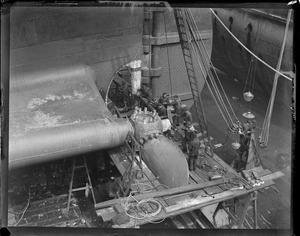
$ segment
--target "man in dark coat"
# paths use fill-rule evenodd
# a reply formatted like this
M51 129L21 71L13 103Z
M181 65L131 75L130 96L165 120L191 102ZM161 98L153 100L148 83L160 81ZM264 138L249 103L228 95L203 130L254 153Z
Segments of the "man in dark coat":
M164 92L160 98L159 99L159 103L165 106L167 106L169 102L168 99L169 101L167 93Z
M175 110L171 113L174 113L173 120L174 125L179 126L180 124L179 120L181 113L181 99L177 96L179 95L175 95L174 97L174 101L170 104L173 105L174 109Z
M189 168L189 170L195 170L197 164L197 160L201 143L199 139L197 138L197 134L194 132L193 131L190 135L190 139L188 144L189 156L188 162Z
M186 125L188 122L191 123L193 122L192 115L190 111L189 111L187 106L184 104L182 104L181 114L182 122L183 120L183 125Z

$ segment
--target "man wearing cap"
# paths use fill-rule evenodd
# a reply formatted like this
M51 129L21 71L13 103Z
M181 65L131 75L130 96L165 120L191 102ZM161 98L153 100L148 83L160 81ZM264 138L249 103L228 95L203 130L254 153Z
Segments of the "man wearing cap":
M185 126L187 122L193 123L191 122L193 122L192 119L192 115L190 111L189 111L187 106L184 104L182 104L181 115L182 121L183 119L183 123Z
M240 146L237 151L238 155L238 159L234 167L238 172L242 170L242 169L246 169L246 166L248 158L249 146L251 138L251 131L249 125L251 123L247 122L243 124L242 129L239 129L238 132L240 136Z
M181 99L177 96L179 95L174 95L174 101L170 104L173 105L174 109L174 112L172 113L176 113L175 114L173 118L173 123L177 126L181 125L180 124L179 121L181 110Z
M197 134L194 132L193 131L190 135L190 139L188 144L189 156L188 162L189 168L189 170L195 170L197 164L197 160L199 152L199 151L201 144L200 140L197 138Z
M183 151L186 152L187 150L187 144L191 138L190 137L190 136L192 132L196 132L196 131L191 122L189 120L188 123L187 121L182 129L184 132L184 137L182 141Z
M163 105L166 106L168 103L168 96L166 92L164 92L161 97L160 97L158 102Z

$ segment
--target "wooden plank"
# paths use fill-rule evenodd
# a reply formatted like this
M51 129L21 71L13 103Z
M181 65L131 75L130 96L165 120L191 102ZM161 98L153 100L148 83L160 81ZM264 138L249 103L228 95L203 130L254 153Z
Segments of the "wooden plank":
M156 220L160 220L166 218L171 217L202 208L203 207L214 204L231 199L237 197L239 197L252 192L271 185L275 183L274 182L270 180L271 181L266 181L263 185L256 187L250 190L242 189L244 190L232 191L226 191L215 195L215 198L207 197L200 197L200 196L193 202L191 202L184 207L180 207L176 206L181 204L179 203L171 206L165 207L165 211L164 211L157 215ZM137 226L148 222L136 221L136 222L132 220L130 222L119 227L126 228ZM178 208L174 210L174 206Z
M110 150L108 152L112 160L116 166L122 176L125 173L126 169L122 163L121 160L122 160L119 155L118 151L122 153L121 148L118 148ZM125 162L125 157L124 160Z
M185 228L183 224L178 218L178 216L174 216L176 217L170 217L170 219L172 223L173 226L178 229L184 229Z
M190 171L190 173L189 173L191 177L195 180L196 183L200 183L207 182L199 176L196 171L200 171L198 167L197 167L195 171Z
M222 180L215 180L217 181L213 181L202 183L196 184L169 189L158 192L154 192L143 194L138 195L135 197L138 201L143 199L152 198L156 197L156 198L164 196L174 195L179 193L190 192L209 187L224 183L224 181ZM122 198L120 199L115 199L95 204L96 209L108 207L126 199ZM133 201L131 200L130 200L128 201Z
M192 215L190 216L193 217L196 222L199 226L200 228L205 229L206 228L204 224L200 221L198 216L197 215L194 211L190 211L192 212L186 213L188 214Z
M125 173L125 169L121 163L120 164L120 159L118 155L118 153L112 153L112 158L118 169L120 170L121 174L123 173L121 172ZM132 186L132 188L133 190L142 192L143 190L147 190L146 185L145 187L143 183L136 182L134 186ZM184 216L183 215L182 219L189 228L195 228L192 221L188 218ZM148 179L153 179L154 177L153 173L152 173L147 167L143 169L145 175L143 176L147 176ZM173 203L173 201L169 199L170 200L165 200L162 198L160 198L159 201L163 206L167 206L172 203ZM150 182L150 180L148 184L154 187L156 187L160 186L160 182L158 180L154 180L156 181ZM152 208L148 206L146 206L148 211L150 212ZM121 149L118 151L120 152L123 150Z
M278 172L275 172L271 174L263 176L260 178L264 181L271 180L283 177L284 175L284 173L280 171L276 171Z
M179 214L184 213L188 211L194 210L199 208L217 203L230 199L248 194L252 192L271 185L275 183L274 182L270 180L266 181L263 185L257 186L250 190L243 189L239 190L231 191L225 191L221 193L217 194L216 194L214 198L208 197L198 197L194 199L188 199L185 201L179 202L175 205L170 206L166 208L165 209L167 213L167 215Z
M187 227L188 228L192 229L196 229L196 226L186 214L182 214L178 216L181 217L184 222L186 223Z
M189 229L190 228L196 228L192 221L187 217L183 215L184 216L179 216L179 218L181 218L183 224L187 225ZM162 202L164 207L174 204L174 200L172 199L159 198L159 201L161 204ZM146 173L150 179L153 175L154 176L152 172L147 168ZM158 180L157 183L159 183L160 184Z

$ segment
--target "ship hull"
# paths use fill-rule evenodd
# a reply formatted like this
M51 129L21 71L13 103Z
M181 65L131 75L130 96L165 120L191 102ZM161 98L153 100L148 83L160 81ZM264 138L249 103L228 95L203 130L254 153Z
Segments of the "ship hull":
M133 6L125 6L75 7L10 7L10 103L9 138L10 168L16 168L61 159L91 152L115 147L122 144L131 128L124 120L113 117L107 109L100 95L99 90L107 91L112 77L119 68L132 60L142 60L142 66L149 66L149 56L143 54L143 47L142 42L143 34L144 6ZM173 11L170 7L166 9L164 17L166 43L161 46L159 58L163 69L157 88L158 94L165 92L172 94L179 94L182 99L191 100L191 95L178 36ZM211 52L210 23L211 16L208 9L194 9L199 29L207 35L205 42ZM203 88L205 79L198 69L199 90Z
M287 10L278 11L282 15L272 15L268 12L259 10L249 9L214 9L214 11L231 32L235 36L250 50L272 67L276 69L281 49L285 30ZM254 59L229 33L213 15L213 40L212 61L215 67L229 75L233 79L238 82L244 84L245 90L253 90L255 95L260 94L269 97L271 93L274 79L275 72L268 68L260 62ZM285 48L280 69L286 76L293 77L293 23L291 20L288 31ZM292 85L291 81L279 75L277 90L276 101L284 104L289 107L291 103ZM249 69L251 60L255 60L252 63L252 69Z

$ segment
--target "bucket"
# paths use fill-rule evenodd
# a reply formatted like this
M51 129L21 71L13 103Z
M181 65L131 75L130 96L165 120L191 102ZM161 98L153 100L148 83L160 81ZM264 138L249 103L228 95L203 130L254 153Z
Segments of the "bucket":
M244 98L245 101L250 102L254 97L254 95L249 91L250 92L246 92L243 94Z
M235 148L235 150L239 149L240 145L241 144L237 142L233 142L231 145L234 150Z
M254 116L250 111L248 112L243 113L243 117L247 119L251 119L255 118L255 114Z

